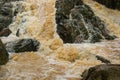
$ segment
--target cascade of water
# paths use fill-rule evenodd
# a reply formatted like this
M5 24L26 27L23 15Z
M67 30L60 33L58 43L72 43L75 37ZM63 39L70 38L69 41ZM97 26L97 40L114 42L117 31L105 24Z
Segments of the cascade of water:
M9 26L12 32L10 36L6 38L2 38L3 42L7 42L8 39L8 41L13 40L13 36L15 36L14 38L16 39L21 38L33 38L37 40L41 43L40 49L36 52L27 52L16 54L12 54L10 55L10 59L8 63L1 68L4 70L0 70L0 80L51 80L80 80L82 72L92 66L94 66L100 64L104 64L99 60L97 60L96 55L98 55L102 56L107 59L111 61L110 62L115 64L119 64L120 58L120 39L116 39L111 41L105 41L98 43L93 44L89 43L73 44L63 44L63 42L58 35L56 31L57 31L55 17L55 11L56 13L55 4L55 0L23 0L25 1L15 2L11 3L14 5L13 12L14 12L17 7L18 3L20 6L19 11L17 15L14 18L12 24ZM90 36L92 35L88 29L91 25L92 24L87 23L86 25L85 21L82 16L81 20ZM20 29L18 33L17 33L20 36L16 36L16 32L19 30L17 29ZM96 9L96 12L99 12L100 9ZM93 1L91 4L90 6L94 5ZM108 10L112 13L114 11ZM99 15L103 15L101 12ZM90 1L92 0L88 0L88 2Z

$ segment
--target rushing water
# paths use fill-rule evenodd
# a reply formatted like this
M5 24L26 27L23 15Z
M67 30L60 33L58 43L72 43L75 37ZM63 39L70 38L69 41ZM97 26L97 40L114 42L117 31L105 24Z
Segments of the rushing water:
M81 75L84 70L90 68L88 67L94 66L99 64L103 64L102 62L96 59L95 55L100 55L114 63L120 64L120 40L119 38L112 41L103 41L98 43L92 44L88 43L76 44L63 44L63 41L61 40L56 32L55 16L55 0L24 0L26 1L15 2L13 3L15 7L14 7L15 9L17 3L21 5L21 12L15 17L14 18L13 23L9 26L13 33L8 37L7 38L3 38L1 39L5 42L10 41L15 39L19 39L15 36L17 30L20 29L20 36L19 38L29 38L27 37L33 38L38 40L41 44L40 48L38 52L29 52L16 54L12 54L10 55L10 59L8 63L0 68L0 80L79 80L81 79ZM96 14L102 18L107 23L108 27L112 32L112 33L118 35L116 36L120 36L120 19L119 21L120 15L119 17L120 13L119 11L114 11L106 8L90 0L85 0L87 4L88 4L92 7ZM106 19L106 16L108 12L112 12L110 13ZM106 12L104 13L100 12L102 11ZM117 14L117 15L114 14L118 13Z

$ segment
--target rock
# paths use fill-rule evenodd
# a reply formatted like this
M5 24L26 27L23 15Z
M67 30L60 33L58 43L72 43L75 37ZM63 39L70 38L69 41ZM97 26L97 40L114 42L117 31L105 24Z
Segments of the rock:
M112 62L110 62L110 61L101 56L97 55L96 54L96 58L102 62L107 64Z
M3 33L1 34L3 35L0 34L1 36L4 35L3 32L5 32L4 28L8 28L8 27L12 22L14 15L15 17L18 12L16 7L15 9L13 5L11 2L16 1L21 1L19 0L0 0L0 33ZM11 33L10 31L8 35ZM6 32L5 35L6 37ZM19 7L18 5L17 7ZM14 8L14 9L13 10L13 8ZM8 34L8 31L7 32Z
M40 43L37 41L33 39L19 39L21 40L12 41L5 44L6 48L8 52L17 52L15 53L23 52L36 51L38 50L39 46Z
M9 59L9 57L8 53L5 48L0 38L0 65L3 65L7 63Z
M4 3L0 9L0 31L3 30L3 29L8 27L12 21L12 17L14 16L12 12L12 4L10 3Z
M113 9L117 9L120 10L120 0L93 0L96 1L104 5L109 8Z
M11 31L9 28L5 28L1 31L0 32L0 37L4 36L5 37L9 36L12 32Z
M109 34L109 32L106 28L105 24L104 23L99 17L95 16L95 15L91 8L82 2L82 0L56 0L56 18L57 28L57 32L62 39L63 39L64 43L76 43L89 42L93 43L98 42L102 39L112 40L116 37Z
M18 29L16 33L16 36L19 37L20 36L19 31L20 33L20 29Z
M83 79L81 80L120 80L120 64L104 64L102 65L98 65L94 67L92 67L84 72L83 73L82 75Z

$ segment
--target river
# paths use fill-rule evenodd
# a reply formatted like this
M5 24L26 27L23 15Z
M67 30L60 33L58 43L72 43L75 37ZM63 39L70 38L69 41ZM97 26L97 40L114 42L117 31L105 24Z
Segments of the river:
M17 15L12 22L9 27L13 33L8 37L4 37L2 38L3 42L7 42L12 40L19 39L15 36L17 29L21 29L20 36L19 38L31 38L38 40L41 44L39 50L36 52L28 52L16 54L14 53L10 54L10 59L8 63L0 68L1 69L0 74L0 80L80 80L81 76L84 71L92 66L103 64L105 64L96 59L95 55L99 55L111 61L111 63L118 64L120 64L120 38L115 38L117 39L109 41L105 40L101 41L103 42L98 42L93 44L91 43L71 44L64 44L62 40L59 36L56 31L55 14L55 0L24 0L26 1L13 2L14 6L15 6L20 3L21 7L20 7L22 11L19 13ZM109 9L97 3L90 0L84 0L86 4L88 4L93 10L97 16L98 16L107 23L108 27L108 28L111 32L111 34L115 34L116 36L120 37L120 11L114 10Z

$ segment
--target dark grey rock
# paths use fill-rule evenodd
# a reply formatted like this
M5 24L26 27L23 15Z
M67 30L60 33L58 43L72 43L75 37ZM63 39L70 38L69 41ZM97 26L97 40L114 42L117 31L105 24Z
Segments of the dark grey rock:
M10 36L8 35L12 33L10 29L9 28L5 28L1 31L0 32L0 37L4 37L3 36L5 37Z
M120 10L120 0L93 0L96 1L104 5L109 8L113 9L117 9Z
M37 51L39 47L40 43L36 40L32 39L19 39L21 40L12 41L5 44L6 48L8 52L14 52L19 53L20 52L24 52Z
M0 65L3 65L7 63L9 59L9 57L8 53L5 48L0 38Z
M89 42L93 43L98 42L102 39L112 40L116 37L109 34L109 32L106 28L105 24L104 23L99 17L95 16L95 15L91 8L82 2L82 0L56 0L56 18L57 28L57 32L62 39L63 39L64 43L76 43Z
M0 0L0 33L2 31L3 32L4 28L8 28L8 27L12 22L13 17L17 15L16 14L19 12L17 7L16 9L15 7L15 10L13 10L13 4L10 2L17 1L21 1L19 0ZM18 7L21 5L16 6ZM9 34L10 34L10 33L9 32ZM6 35L7 34L5 34L5 35ZM1 36L0 35L0 37L1 37ZM3 34L3 35L4 35L4 34Z
M120 80L120 64L102 64L104 65L100 65L93 67L92 67L84 72L83 73L82 75L83 79L81 80Z
M12 17L14 16L12 13L12 4L10 3L4 3L0 9L0 31L4 29L5 28L7 28L12 21Z
M19 31L20 33L20 29L18 29L16 33L16 36L19 37L20 36Z
M96 58L102 62L107 64L112 63L110 61L101 56L97 55L96 54Z

